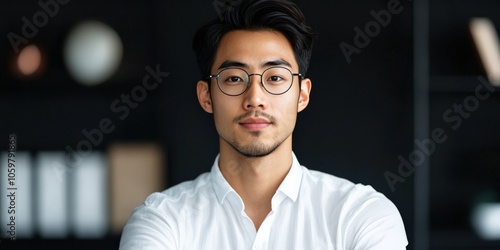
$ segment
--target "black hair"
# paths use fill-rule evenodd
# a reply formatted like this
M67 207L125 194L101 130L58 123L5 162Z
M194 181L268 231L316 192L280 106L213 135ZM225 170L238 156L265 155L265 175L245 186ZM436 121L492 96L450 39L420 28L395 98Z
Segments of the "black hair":
M198 29L194 37L192 46L196 54L198 65L202 75L202 79L206 79L210 72L222 36L231 31L236 30L272 30L280 32L287 38L293 49L300 73L305 74L308 68L311 55L312 47L315 35L312 30L305 22L305 17L296 4L286 0L226 0L224 6L213 6L225 9L218 9L219 17L215 19Z

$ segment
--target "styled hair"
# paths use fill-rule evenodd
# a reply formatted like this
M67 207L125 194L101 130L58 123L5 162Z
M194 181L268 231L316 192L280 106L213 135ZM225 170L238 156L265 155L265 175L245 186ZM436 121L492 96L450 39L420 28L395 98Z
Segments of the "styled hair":
M294 52L295 58L298 64L300 73L305 74L308 68L312 50L312 46L315 35L310 27L306 24L304 15L297 6L297 5L287 0L225 0L225 6L216 6L226 8L217 10L219 16L215 19L198 29L194 37L192 46L195 52L199 68L204 79L209 75L222 37L227 33L234 30L271 30L281 32L287 39L290 43Z

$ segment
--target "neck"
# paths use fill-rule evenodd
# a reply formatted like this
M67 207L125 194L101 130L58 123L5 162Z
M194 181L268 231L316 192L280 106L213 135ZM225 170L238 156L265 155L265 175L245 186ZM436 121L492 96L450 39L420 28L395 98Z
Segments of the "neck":
M242 199L245 205L245 211L249 217L253 220L257 230L264 219L271 210L271 200L276 191L290 169L292 164L292 151L290 142L285 142L273 152L267 156L259 157L246 157L237 152L229 145L221 141L221 151L219 161L220 169L224 177ZM291 141L291 138L286 139Z

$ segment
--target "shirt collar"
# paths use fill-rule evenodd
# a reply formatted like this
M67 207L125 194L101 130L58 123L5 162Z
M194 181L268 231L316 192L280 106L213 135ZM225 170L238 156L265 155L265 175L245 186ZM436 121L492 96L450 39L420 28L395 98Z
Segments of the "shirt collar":
M282 182L278 188L278 191L283 193L295 202L297 198L300 189L302 176L302 169L294 153L292 152L293 161L290 169L284 180Z
M292 151L293 162L292 160L292 165L287 175L278 188L277 192L281 192L295 202L299 193L302 176L302 169L294 153ZM229 193L232 192L236 193L223 176L221 172L218 164L220 155L217 155L212 167L211 171L211 175L213 180L213 186L216 196L220 203L223 203Z
M221 172L218 164L220 155L218 154L216 157L215 161L213 164L211 171L211 175L213 182L213 187L216 195L218 199L221 204L223 203L228 193L232 192L236 192L234 190L223 176Z

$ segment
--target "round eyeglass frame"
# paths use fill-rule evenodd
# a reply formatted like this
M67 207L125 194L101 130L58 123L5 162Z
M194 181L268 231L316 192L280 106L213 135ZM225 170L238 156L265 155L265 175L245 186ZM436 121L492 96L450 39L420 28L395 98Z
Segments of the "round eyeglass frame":
M293 82L294 76L298 76L300 78L299 83L300 84L302 79L304 78L304 75L300 73L294 73L289 69L285 67L279 66L274 66L266 69L260 74L255 73L251 74L250 74L245 70L241 68L229 67L231 68L225 68L219 71L217 74L208 76L207 79L210 79L215 78L219 89L221 92L229 96L237 96L241 95L247 91L251 84L250 77L256 75L260 76L260 82L262 86L266 91L268 93L272 95L281 95L289 91L289 89L293 86ZM247 77L248 81L245 88L241 93L237 94L229 94L223 91L219 84L219 79L220 75L224 70L235 69L241 70L247 74ZM291 82L288 88L282 92L280 93L273 93L269 91L263 81L263 76L267 70L274 69L275 68L279 68L287 70L291 74L292 78Z

